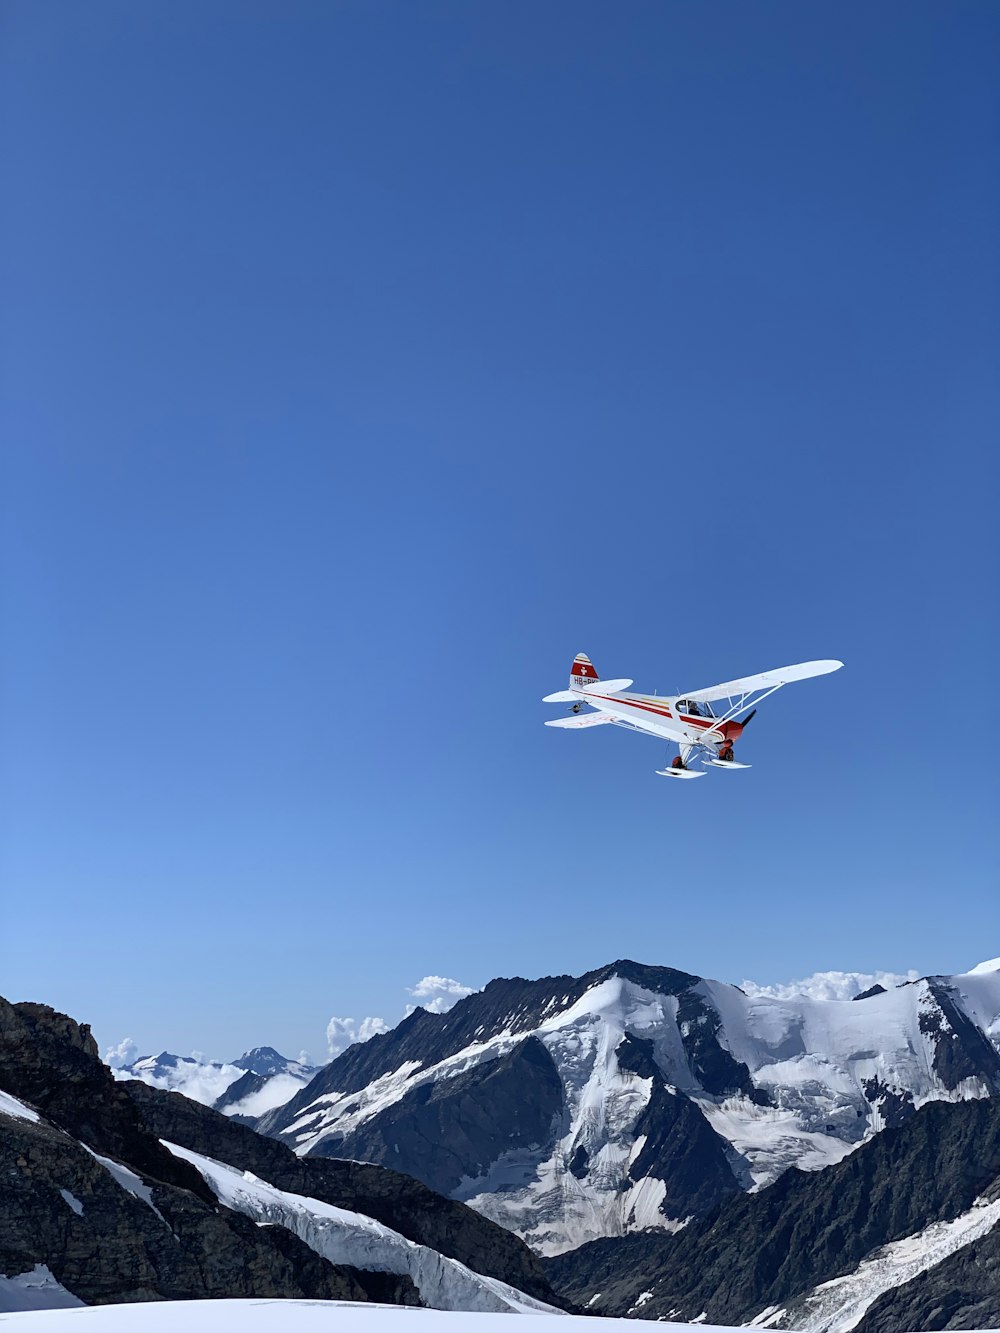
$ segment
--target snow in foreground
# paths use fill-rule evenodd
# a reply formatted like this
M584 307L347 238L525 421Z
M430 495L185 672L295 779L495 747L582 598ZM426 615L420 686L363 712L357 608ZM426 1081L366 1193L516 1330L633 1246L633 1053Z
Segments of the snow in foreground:
M335 1302L278 1300L213 1300L100 1306L71 1310L54 1310L0 1316L0 1324L25 1333L176 1333L179 1326L187 1333L503 1333L511 1328L509 1313L439 1311L409 1307ZM576 1316L534 1314L533 1319L559 1318L558 1333L598 1333L598 1326L636 1329L635 1321ZM696 1333L692 1326L676 1324L672 1328ZM699 1333L706 1333L707 1326L699 1325Z

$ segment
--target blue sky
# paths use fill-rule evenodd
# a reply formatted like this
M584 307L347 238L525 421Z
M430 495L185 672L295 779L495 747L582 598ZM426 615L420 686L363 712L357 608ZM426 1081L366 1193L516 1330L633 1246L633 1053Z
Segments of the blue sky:
M479 985L495 975L577 972L623 955L728 979L783 980L825 968L957 971L998 952L995 750L987 723L998 644L995 610L1000 192L996 51L1000 20L995 4L602 3L91 3L15 0L5 8L2 62L3 466L3 994L43 1000L93 1023L99 1039L227 1056L258 1042L319 1053L330 1014L399 1018L413 982L431 972ZM565 736L541 726L578 650L645 690L676 691L815 656L843 658L844 672L785 690L766 705L740 748L753 770L682 785L655 778L665 747L611 728Z

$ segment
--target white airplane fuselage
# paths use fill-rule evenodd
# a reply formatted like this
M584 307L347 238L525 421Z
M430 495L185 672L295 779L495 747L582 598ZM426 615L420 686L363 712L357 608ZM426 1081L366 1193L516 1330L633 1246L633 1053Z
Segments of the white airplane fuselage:
M678 711L676 698L625 693L601 694L598 684L583 690L572 687L571 691L580 701L622 720L651 735L683 744L721 744L726 737L730 723L722 723L722 730L714 730L716 718L697 717Z

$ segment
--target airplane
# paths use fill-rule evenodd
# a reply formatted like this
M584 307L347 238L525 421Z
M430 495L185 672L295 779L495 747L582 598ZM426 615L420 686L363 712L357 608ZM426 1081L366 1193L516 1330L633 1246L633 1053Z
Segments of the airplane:
M675 696L665 696L625 693L634 682L630 679L601 680L588 656L580 652L573 660L568 689L544 696L543 703L570 703L572 717L547 720L545 726L574 730L608 723L677 743L680 751L668 767L655 771L660 775L685 780L705 776L705 771L688 766L692 757L707 765L728 771L752 767L734 760L734 745L756 712L758 704L788 683L832 673L845 665L837 660L821 660L779 668ZM724 699L727 704L717 712L710 705ZM585 704L597 711L581 712Z

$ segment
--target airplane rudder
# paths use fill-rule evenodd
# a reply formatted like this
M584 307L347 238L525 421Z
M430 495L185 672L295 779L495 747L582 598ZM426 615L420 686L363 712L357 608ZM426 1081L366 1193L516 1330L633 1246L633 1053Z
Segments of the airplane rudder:
M595 667L587 655L579 652L573 660L570 676L570 688L598 682L599 677Z

